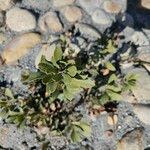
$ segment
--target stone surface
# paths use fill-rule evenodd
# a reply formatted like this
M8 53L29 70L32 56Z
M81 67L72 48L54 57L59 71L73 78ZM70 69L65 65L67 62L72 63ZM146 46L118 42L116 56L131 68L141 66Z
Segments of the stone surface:
M142 7L149 9L150 9L150 1L148 0L141 0L141 3Z
M104 2L104 6L103 6L105 11L109 13L117 13L117 15L120 11L121 13L121 5L116 2L110 1L109 0Z
M20 8L15 7L11 9L6 13L6 23L9 28L14 31L20 32L21 31L26 31L34 29L36 26L36 21L34 16L28 11L24 9L20 9Z
M101 36L99 32L91 26L86 24L76 23L78 24L75 24L76 29L80 31L82 35L90 38L91 40L91 38L94 39L92 38L96 39L101 38Z
M140 120L141 121L147 125L150 125L150 115L149 117L150 111L150 106L148 105L133 105L133 110L134 112Z
M144 148L142 144L142 137L141 139L142 135L142 132L139 130L135 130L130 133L127 133L119 143L118 142L117 150L143 150Z
M30 49L31 48L33 47L41 41L40 35L35 33L27 33L16 37L11 41L6 46L3 51L2 56L4 60L5 58L6 63L8 64L18 60L19 59L26 54L27 54Z
M0 10L6 10L10 8L13 4L13 0L0 0Z
M7 38L6 37L4 33L0 33L0 44L4 44L2 43L5 42Z
M45 11L43 12L47 11L48 11L48 10L51 6L51 4L49 0L23 0L23 3L26 7L34 9L36 12L36 10L39 11Z
M73 4L75 0L53 0L53 6L56 7L60 7Z
M92 19L94 22L94 23L103 25L107 25L112 23L112 21L108 14L103 11L99 9L98 9L94 11L92 15Z
M63 11L63 13L65 17L69 22L73 23L80 20L82 17L82 12L80 8L73 6L66 6Z
M140 31L137 31L132 35L131 40L133 42L137 45L142 46L146 46L150 44L148 39L144 34L144 33Z
M62 24L61 23L56 13L52 12L48 12L42 16L41 17L39 20L39 26L41 30L41 31L45 32L49 30L52 32L59 32L63 30Z
M4 23L4 15L1 11L0 14L0 28Z

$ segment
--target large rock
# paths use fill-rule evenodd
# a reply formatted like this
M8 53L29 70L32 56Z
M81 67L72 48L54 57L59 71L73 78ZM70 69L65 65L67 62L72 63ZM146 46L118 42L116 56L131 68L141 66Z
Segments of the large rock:
M142 144L142 131L138 130L135 130L130 133L127 133L121 140L118 144L117 146L117 150L143 150L144 148Z
M53 0L53 6L56 7L60 7L73 4L75 0Z
M140 120L141 121L147 125L150 125L150 116L149 118L150 110L150 106L148 105L134 105L133 108L134 113L135 113Z
M41 41L41 38L39 34L33 33L25 33L25 34L15 37L13 40L8 43L4 49L2 54L2 58L4 59L7 64L11 63L16 61L22 57L26 54L27 54L29 50Z
M52 32L58 32L62 31L63 28L61 23L56 13L52 12L48 12L42 16L39 20L39 26L41 30L41 31L45 32L49 30Z
M141 3L142 7L149 9L150 9L150 0L141 0Z
M19 32L23 31L27 31L35 28L36 26L36 20L34 16L28 11L27 10L15 7L15 8L10 9L6 14L6 24L11 30Z
M68 21L72 23L80 20L81 19L83 14L82 13L81 9L75 6L66 6L63 11L63 13L65 17Z
M8 9L12 6L14 1L12 0L0 0L0 10L4 10L4 11Z

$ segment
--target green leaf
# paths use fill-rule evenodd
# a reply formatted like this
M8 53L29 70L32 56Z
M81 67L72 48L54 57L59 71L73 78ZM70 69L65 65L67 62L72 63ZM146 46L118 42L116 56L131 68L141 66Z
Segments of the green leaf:
M77 72L77 68L74 66L70 66L67 70L69 75L73 77L75 76Z
M81 138L79 133L77 129L75 129L77 128L73 126L71 134L71 138L72 142L76 143L77 142L81 141Z
M14 97L12 91L8 88L6 88L5 91L5 96L10 97L8 98L14 99Z
M106 68L110 70L111 71L116 71L116 69L111 62L109 62L109 61L105 63Z
M57 82L53 82L51 83L47 83L46 86L46 91L50 94L54 92L55 92L55 91L57 88L58 83Z
M62 49L60 47L56 47L54 54L54 58L55 62L56 62L62 59L63 53Z
M29 76L26 80L23 81L23 83L26 83L35 82L35 81L43 79L45 76L45 74L41 72L37 71L39 72L31 72Z
M91 132L91 127L89 126L90 125L85 122L80 122L80 125L79 125L82 129L83 130L82 134L86 137L90 136Z
M111 90L108 90L106 91L108 95L111 99L112 100L121 100L122 98L122 96L118 93L115 92Z
M47 74L52 73L56 73L57 71L57 70L52 64L48 63L40 63L39 66L39 70L42 72Z
M109 84L112 83L112 82L117 80L118 79L116 75L114 74L112 74L109 78L108 82Z
M50 74L46 75L42 80L43 84L45 84L49 82L49 83L54 82L54 78L53 80L54 75Z
M121 91L121 87L118 87L114 85L107 85L107 89L111 90L115 92L120 92Z

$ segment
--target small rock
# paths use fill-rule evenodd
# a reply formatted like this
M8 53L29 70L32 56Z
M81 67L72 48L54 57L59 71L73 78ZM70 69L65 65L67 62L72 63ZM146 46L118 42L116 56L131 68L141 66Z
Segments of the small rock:
M131 41L135 43L137 45L142 46L146 46L150 44L148 39L147 38L144 34L143 32L137 31L136 31L131 38Z
M82 13L81 9L75 6L66 6L63 11L63 13L65 17L68 21L72 23L78 21L82 18Z
M149 115L150 113L150 109L149 105L133 105L133 110L134 112L140 120L144 123L148 125L150 125L150 119Z
M63 30L62 24L61 23L56 13L52 12L48 12L42 16L39 20L39 25L40 29L44 32L47 32L49 30L52 32L59 32Z
M116 2L110 1L105 1L104 3L104 7L103 5L105 11L109 13L114 13L118 14L121 10L121 5Z
M116 115L112 115L114 116L108 116L107 121L109 125L113 125L117 124L118 120L118 116Z
M51 5L49 0L23 0L23 2L22 2L24 6L29 7L27 8L34 9L36 12L36 10L40 11L44 11L44 12L49 10L49 9Z
M14 8L13 8L6 13L6 23L9 28L14 31L20 32L23 31L27 31L35 28L36 26L36 21L34 16L28 11L24 9L21 9L16 7Z
M108 14L107 14L103 11L99 9L98 9L94 11L92 15L92 20L97 24L105 25L113 23L112 22L112 21Z
M127 133L121 140L118 144L117 146L117 150L143 150L144 148L142 144L142 132L139 130L135 130L130 133Z
M144 64L143 65L148 72L150 73L150 64L147 63L146 65L146 63Z
M99 32L91 26L87 24L77 23L76 25L75 23L75 28L80 31L80 33L84 36L85 36L90 39L91 38L92 39L96 39L101 38L101 36Z
M53 0L53 6L56 7L60 7L73 4L75 0Z
M3 10L4 11L8 9L13 5L14 1L12 0L0 0L0 10Z
M141 3L142 7L149 9L150 9L150 0L141 0Z
M28 53L29 50L41 41L41 38L39 34L33 33L27 33L23 34L14 38L12 41L10 41L8 45L7 44L3 51L2 56L2 57L5 61L8 64L16 61Z

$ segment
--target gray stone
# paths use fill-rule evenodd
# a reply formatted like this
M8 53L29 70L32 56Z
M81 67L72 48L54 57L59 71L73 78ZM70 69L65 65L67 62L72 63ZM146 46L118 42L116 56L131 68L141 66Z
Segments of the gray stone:
M48 10L51 6L51 4L49 0L23 0L22 4L23 2L23 6L24 5L29 8L31 8L35 10L42 11L48 11Z
M19 32L24 31L26 31L34 29L36 26L36 21L34 16L28 11L24 9L21 9L17 7L15 7L11 9L6 13L6 24L11 30Z
M46 32L50 30L50 31L56 33L54 32L58 32L62 31L63 28L61 23L56 13L52 12L47 12L47 13L40 17L38 24L42 32Z
M85 24L84 24L79 23L75 24L76 29L80 31L82 35L88 37L90 39L94 39L92 38L96 39L101 38L101 36L99 32L95 29L89 25Z
M123 138L118 144L117 146L117 150L143 150L144 148L142 144L142 131L141 131L137 129L137 130L132 131L131 133L127 133Z
M83 7L81 8L85 8L84 9L88 14L92 14L92 13L95 9L100 8L100 4L103 2L100 0L95 0L93 3L93 0L78 0L80 5Z
M4 15L1 11L0 14L0 28L4 23Z
M103 25L107 25L112 23L112 21L109 15L103 11L99 9L97 9L93 12L92 17L92 21L93 19L94 23Z
M131 41L135 44L141 46L146 46L150 44L148 39L144 34L143 32L137 31L136 31L131 38Z
M133 105L133 110L136 115L140 120L141 121L147 125L150 125L150 116L149 118L150 110L150 106L148 105Z

